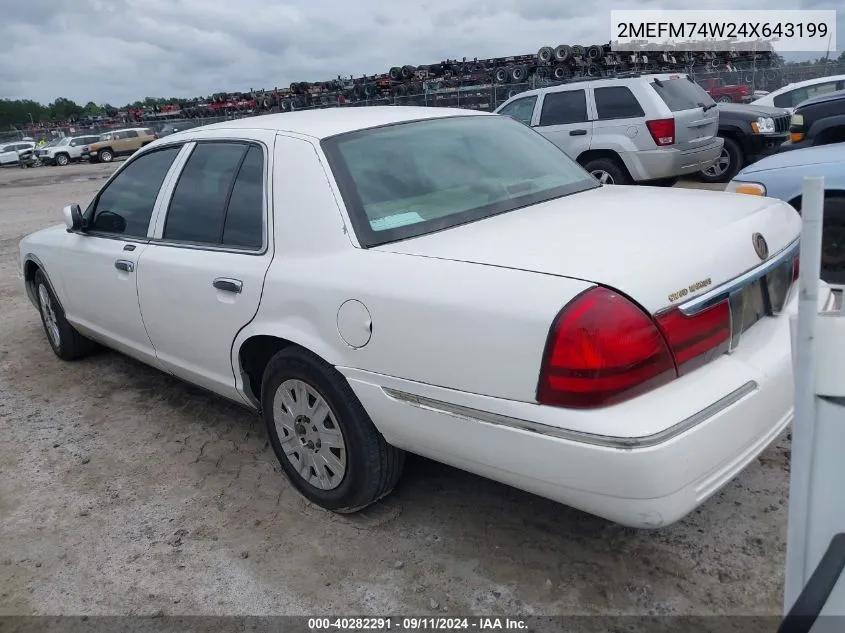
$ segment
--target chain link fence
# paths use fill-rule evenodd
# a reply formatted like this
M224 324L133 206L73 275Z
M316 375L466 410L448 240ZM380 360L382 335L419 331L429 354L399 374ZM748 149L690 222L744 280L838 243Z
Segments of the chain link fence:
M458 79L428 85L414 94L390 94L349 102L339 102L336 95L315 93L301 96L293 105L294 110L308 110L335 107L401 106L452 107L491 111L516 94L539 87L559 85L563 82L532 74L526 82L494 84L464 83ZM686 69L693 79L701 84L725 86L744 85L753 90L773 91L788 84L822 77L845 74L845 61L820 64L757 68L753 67L731 68L707 65ZM156 133L175 128L183 129L279 111L279 106L265 109L234 110L220 116L200 116L189 119L165 116L121 119L87 125L66 123L14 131L0 135L0 141L13 141L26 137L51 139L60 136L98 134L122 127L151 127ZM407 85L406 90L413 91L413 87Z

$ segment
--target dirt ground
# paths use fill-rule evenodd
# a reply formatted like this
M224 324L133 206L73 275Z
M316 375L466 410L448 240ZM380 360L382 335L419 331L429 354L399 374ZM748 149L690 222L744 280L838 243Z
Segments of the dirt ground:
M398 489L378 505L357 516L338 517L306 503L284 479L257 416L117 354L105 352L79 362L63 363L51 353L37 313L25 296L16 273L18 240L29 232L61 221L61 206L75 201L85 205L114 166L81 164L63 168L0 169L0 592L0 614L385 614L682 614L776 614L780 612L785 543L789 443L785 436L715 498L680 524L654 532L623 528L554 503L420 458L410 459Z

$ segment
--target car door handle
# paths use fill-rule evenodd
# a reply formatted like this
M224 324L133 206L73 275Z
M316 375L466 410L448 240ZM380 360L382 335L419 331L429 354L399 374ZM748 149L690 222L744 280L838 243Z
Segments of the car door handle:
M577 129L575 130L571 130L569 133L570 136L579 136L588 134L586 129Z
M218 278L214 280L212 285L219 290L235 293L241 293L243 286L242 281L230 278Z
M117 260L114 265L116 269L127 272L134 272L134 263L130 261L126 260Z

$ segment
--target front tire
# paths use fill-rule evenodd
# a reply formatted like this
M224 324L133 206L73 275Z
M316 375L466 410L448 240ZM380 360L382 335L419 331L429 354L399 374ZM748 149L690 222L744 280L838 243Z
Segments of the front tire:
M114 156L111 150L107 149L98 152L98 157L99 161L105 163L109 163L113 161Z
M390 446L376 428L344 377L333 368L311 353L300 348L287 348L276 354L270 361L265 371L262 386L262 410L271 444L286 475L297 490L310 501L328 510L340 513L350 513L362 509L389 493L398 481L404 464L404 451Z
M42 271L38 270L35 274L33 282L42 322L49 344L56 355L63 360L70 361L89 355L95 348L95 343L77 332L66 319L62 306L53 292Z
M54 164L58 166L67 166L70 162L68 154L57 154L54 159Z
M714 165L698 173L701 181L709 183L724 183L729 181L739 172L743 165L744 161L744 156L741 148L738 142L729 137L725 137L722 150Z

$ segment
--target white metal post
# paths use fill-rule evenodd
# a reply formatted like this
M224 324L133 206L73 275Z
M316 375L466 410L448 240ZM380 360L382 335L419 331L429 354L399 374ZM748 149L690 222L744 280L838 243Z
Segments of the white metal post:
M820 318L841 320L839 316L819 317L819 288L824 192L822 177L806 177L804 181L802 200L802 218L803 224L800 247L799 300L797 318L792 322L793 367L795 394L795 416L792 428L791 469L789 499L784 614L789 611L815 568L831 537L845 525L819 525L839 521L825 511L828 503L837 504L837 497L843 493L829 490L829 485L835 483L819 477L824 474L815 461L821 457L830 460L830 450L819 451L819 441L829 443L834 437L818 437L819 423L817 416L820 408L817 396L817 354L819 347L834 344L831 340L818 341L817 334ZM840 424L845 430L845 407ZM823 544L818 542L824 532L827 536ZM845 386L845 371L842 382Z

